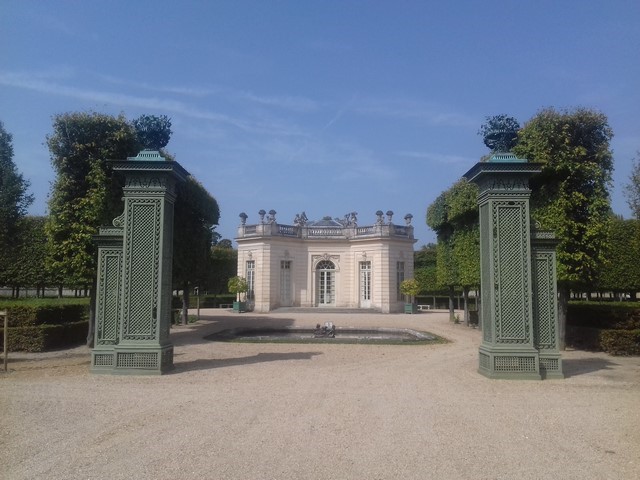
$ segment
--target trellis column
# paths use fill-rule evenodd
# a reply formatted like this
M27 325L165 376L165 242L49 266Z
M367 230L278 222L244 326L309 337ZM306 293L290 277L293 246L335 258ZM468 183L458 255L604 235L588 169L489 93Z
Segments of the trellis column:
M558 242L552 232L532 229L532 248L533 298L534 343L539 352L540 371L543 378L564 378L561 356L559 351L557 293L556 250Z
M477 184L479 188L481 269L481 306L483 339L479 351L479 373L492 378L541 379L539 354L535 344L533 314L533 299L529 205L530 191L528 184L529 178L540 171L540 166L515 157L511 154L494 154L488 162L478 163L464 175L468 180Z
M173 239L173 211L176 183L184 181L188 174L177 162L167 162L158 152L144 150L136 157L121 161L111 162L112 170L121 172L125 175L124 198L124 212L113 224L122 228L122 243L118 273L114 273L113 268L99 269L97 296L97 312L96 347L92 356L92 371L99 373L142 374L161 374L173 367L173 347L170 342ZM117 318L116 339L112 345L107 345L101 336L107 327L111 333L113 326L112 315L114 304ZM102 255L107 263L106 245ZM112 293L115 287L120 295Z

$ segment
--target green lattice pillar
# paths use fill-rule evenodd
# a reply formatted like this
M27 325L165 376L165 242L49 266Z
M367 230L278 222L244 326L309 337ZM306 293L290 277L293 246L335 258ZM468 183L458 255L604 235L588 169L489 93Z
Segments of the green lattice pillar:
M483 340L479 350L479 373L493 378L541 379L538 349L535 345L533 318L533 296L529 205L530 191L528 185L529 178L540 171L540 165L529 163L510 154L494 154L489 161L477 164L464 175L467 179L477 184L479 188L481 271L481 299Z
M118 274L114 275L116 261L106 254L107 246L101 247L100 242L104 240L98 235L99 249L103 254L105 267L99 270L97 297L97 310L96 347L92 356L92 371L99 373L146 374L161 374L173 367L173 347L170 342L173 239L173 209L176 183L185 180L188 173L176 162L167 162L158 152L144 150L136 157L111 163L113 170L121 172L125 175L124 198L124 213L113 222L122 229L121 253ZM117 317L116 343L107 345L101 336L107 327L113 331L113 316ZM112 294L117 282L119 295ZM107 268L110 259L112 268Z
M96 373L102 372L111 373L116 363L115 347L118 342L118 331L120 320L120 312L123 233L122 227L100 227L100 234L93 237L98 247L97 279L94 345L91 361L91 370Z
M557 300L556 246L558 242L552 232L537 230L533 229L531 238L532 244L533 302L534 343L539 352L540 371L543 378L564 378L561 358L559 350Z

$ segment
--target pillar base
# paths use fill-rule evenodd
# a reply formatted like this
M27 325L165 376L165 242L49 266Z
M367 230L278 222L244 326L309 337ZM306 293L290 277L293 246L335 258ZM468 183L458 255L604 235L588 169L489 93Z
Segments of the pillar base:
M489 378L496 379L541 380L539 355L536 349L526 346L520 347L516 345L501 346L487 345L481 345L479 352L479 373Z
M539 355L540 372L543 379L564 379L565 377L563 371L561 356L559 352L547 352L541 351Z
M173 344L160 346L156 345L149 346L141 345L119 345L95 348L92 352L91 365L91 373L102 374L145 375L161 375L173 369Z

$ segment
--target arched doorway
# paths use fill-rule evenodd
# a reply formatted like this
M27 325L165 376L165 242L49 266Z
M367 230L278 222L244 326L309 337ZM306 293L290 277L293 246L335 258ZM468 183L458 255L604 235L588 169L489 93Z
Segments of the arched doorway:
M331 306L335 305L335 266L333 262L329 260L321 260L316 267L316 288L317 296L316 300L318 306Z

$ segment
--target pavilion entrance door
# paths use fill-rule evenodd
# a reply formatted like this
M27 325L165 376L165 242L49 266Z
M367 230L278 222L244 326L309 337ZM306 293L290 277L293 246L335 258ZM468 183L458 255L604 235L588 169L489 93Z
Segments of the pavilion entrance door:
M360 308L371 308L371 261L364 261L360 263Z
M320 262L316 268L317 288L317 306L331 306L335 305L335 267L332 261L325 260Z
M291 283L291 263L290 259L281 261L280 290L280 302L281 306L292 306Z

